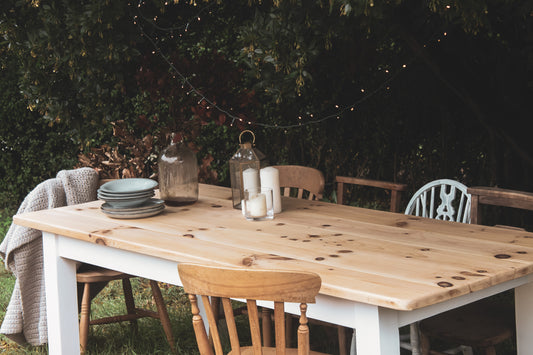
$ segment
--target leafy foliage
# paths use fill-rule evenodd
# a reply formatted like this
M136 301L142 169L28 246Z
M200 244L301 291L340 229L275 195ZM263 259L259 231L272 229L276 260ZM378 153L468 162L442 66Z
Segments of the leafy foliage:
M126 3L99 0L86 2L59 1L27 1L5 0L2 5L5 10L2 25L3 35L9 43L9 51L18 57L21 71L20 82L21 92L27 100L31 109L37 112L51 123L64 123L72 129L73 138L81 139L94 138L96 133L102 133L102 127L117 116L116 105L120 104L121 96L116 93L124 94L134 85L127 73L127 68L135 67L134 60L138 52L132 44L139 41L139 37L131 20L129 8Z
M90 164L113 176L152 175L156 172L156 157L167 142L168 132L179 132L199 154L203 180L227 184L227 161L236 148L237 133L251 122L257 137L257 147L266 153L272 163L291 163L314 166L324 171L330 183L337 174L406 182L412 190L437 177L455 178L469 184L484 184L530 190L533 160L527 146L527 130L523 129L531 108L531 74L531 2L519 0L501 2L493 0L482 1L376 2L371 0L293 1L148 1L131 4L103 1L75 3L70 0L9 0L2 3L3 14L0 28L5 39L4 50L20 59L20 87L31 107L48 119L57 130L68 132L74 142L82 142L82 164ZM306 125L315 119L332 116L322 122ZM331 182L326 192L334 191Z
M16 73L9 69L17 59L0 51L3 61L6 66L0 69L0 123L0 186L0 209L7 208L15 210L26 194L41 181L54 176L59 170L72 167L76 161L75 154L77 147L72 141L66 127L59 129L53 128L37 114L27 109L17 89L17 78Z

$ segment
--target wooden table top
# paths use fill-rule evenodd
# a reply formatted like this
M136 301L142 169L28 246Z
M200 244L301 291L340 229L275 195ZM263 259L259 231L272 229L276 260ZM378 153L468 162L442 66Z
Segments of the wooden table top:
M394 213L291 198L283 198L283 211L270 221L253 222L245 220L240 211L232 208L231 189L209 185L200 185L199 201L192 205L181 207L168 207L158 216L139 219L111 219L100 211L101 201L18 215L13 218L17 224L82 240L171 260L262 268L279 268L317 272L322 277L322 287L319 293L399 310L411 310L430 305L526 275L533 272L533 233L499 228L440 221Z

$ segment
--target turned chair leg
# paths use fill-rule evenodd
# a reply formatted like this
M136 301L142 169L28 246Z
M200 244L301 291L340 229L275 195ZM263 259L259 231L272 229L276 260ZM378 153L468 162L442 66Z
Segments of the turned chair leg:
M79 329L80 353L85 354L87 345L89 328L90 318L91 303L90 292L90 284L85 282L81 305Z

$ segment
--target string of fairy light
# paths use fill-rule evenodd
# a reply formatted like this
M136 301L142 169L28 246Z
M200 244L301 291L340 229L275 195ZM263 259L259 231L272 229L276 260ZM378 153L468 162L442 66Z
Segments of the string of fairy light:
M140 20L147 22L155 29L173 34L177 31L180 38L187 33L193 21L201 21L202 14L209 11L213 4L211 3L202 8L184 24L171 27L163 27L157 24L158 17L149 18L143 15L141 9L144 4L144 0L139 0L137 7L137 15L134 16L134 22L138 27L142 35L152 44L153 48L152 54L160 56L179 79L181 82L181 87L188 90L186 94L191 95L198 98L198 105L205 103L205 108L209 110L215 110L226 115L231 121L229 126L233 126L237 122L246 125L267 128L287 129L300 127L308 125L316 124L333 119L339 120L344 113L349 112L354 112L357 108L360 105L382 91L391 89L390 83L394 80L414 61L414 57L396 69L394 73L389 69L378 68L378 70L382 70L388 77L371 91L361 88L360 91L363 96L350 104L341 106L337 104L333 105L331 114L317 115L310 113L303 115L299 115L295 117L296 123L288 124L270 124L248 120L238 116L230 111L233 110L222 107L201 92L174 64L157 43L157 39L153 38L146 33ZM441 42L442 38L438 37L434 42ZM447 36L447 32L443 32L443 37ZM425 43L424 47L429 46ZM190 76L194 77L195 73ZM168 1L165 5L169 5Z

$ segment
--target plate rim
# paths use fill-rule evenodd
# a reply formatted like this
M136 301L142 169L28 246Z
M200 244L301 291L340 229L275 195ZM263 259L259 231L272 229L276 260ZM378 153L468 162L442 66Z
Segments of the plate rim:
M145 211L144 213L138 214L121 214L109 213L105 211L101 211L107 216L111 218L120 219L136 219L150 217L158 214L165 210L164 206L163 204L163 208L153 209L155 210Z
M147 178L124 178L122 179L118 179L107 182L100 186L99 190L108 193L121 194L125 194L148 191L155 189L156 186L158 186L158 182L155 180ZM149 187L145 187L141 189L137 189L124 191L116 191L109 188L115 185L125 185L135 183L135 181L142 181L148 184Z
M164 207L164 200L160 199L153 198L149 200L148 200L141 205L139 206L133 207L119 208L111 206L109 203L105 202L100 206L101 210L109 212L130 212L150 210L151 208L155 208L160 206L163 205Z
M98 198L104 200L127 200L144 198L148 196L151 197L155 195L155 191L145 191L147 192L132 194L121 194L123 195L110 196L107 194L98 192L97 195Z

